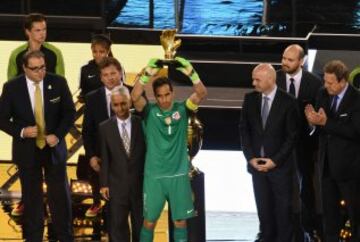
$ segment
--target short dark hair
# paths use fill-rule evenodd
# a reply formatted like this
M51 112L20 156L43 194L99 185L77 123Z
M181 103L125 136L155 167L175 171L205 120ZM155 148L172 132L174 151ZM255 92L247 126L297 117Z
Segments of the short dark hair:
M104 48L109 51L109 56L112 57L113 57L113 55L111 51L111 48L112 42L108 36L104 34L96 34L95 36L94 34L91 40L91 47L96 46L94 45L99 45L103 47Z
M345 79L345 81L348 81L349 77L349 70L345 63L339 60L333 60L326 63L323 69L324 73L334 74L336 77L338 82L339 82L343 79Z
M122 73L123 69L120 63L116 58L112 57L106 57L102 59L99 64L99 69L101 73L101 70L105 68L113 65L114 66L115 66L118 71Z
M157 89L161 87L161 86L168 85L170 89L171 93L173 90L173 88L172 83L170 79L166 77L160 77L156 79L155 79L152 84L153 92L156 97L156 93Z
M46 19L45 15L44 15L40 13L30 13L29 15L25 16L24 23L24 29L31 30L32 27L34 22L41 22L45 21L46 23Z
M43 52L39 50L34 50L36 51L31 51L27 52L23 55L22 62L23 60L23 64L26 68L28 65L29 59L34 58L43 58L45 61L45 56Z

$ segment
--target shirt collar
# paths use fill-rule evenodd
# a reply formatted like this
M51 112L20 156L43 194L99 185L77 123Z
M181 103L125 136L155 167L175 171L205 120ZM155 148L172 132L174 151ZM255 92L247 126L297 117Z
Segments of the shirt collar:
M131 113L128 118L124 120L120 119L116 116L117 122L120 126L122 123L126 123L124 124L127 125L130 123L131 117Z
M301 68L294 76L289 75L291 74L286 73L286 80L289 81L290 81L290 78L293 78L295 82L299 82L300 81L302 76L302 72L303 72Z
M336 96L338 96L338 100L339 98L341 101L344 96L348 88L348 85L350 84L346 83L346 85L341 92Z
M263 99L265 96L269 98L269 100L273 100L275 96L277 89L277 85L275 85L275 86L271 92L267 95L266 96L263 92L262 95Z
M34 87L35 87L35 82L30 79L25 75L25 79L26 79L27 86ZM42 89L43 86L43 81L42 79L39 83L39 86L42 90L43 88Z

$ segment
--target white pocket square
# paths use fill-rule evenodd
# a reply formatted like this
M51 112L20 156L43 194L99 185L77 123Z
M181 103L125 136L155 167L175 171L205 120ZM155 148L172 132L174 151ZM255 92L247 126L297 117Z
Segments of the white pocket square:
M348 113L342 113L344 114L340 114L339 117L347 117L348 115Z
M61 96L51 99L50 100L51 103L55 103L59 102L61 98L59 97Z

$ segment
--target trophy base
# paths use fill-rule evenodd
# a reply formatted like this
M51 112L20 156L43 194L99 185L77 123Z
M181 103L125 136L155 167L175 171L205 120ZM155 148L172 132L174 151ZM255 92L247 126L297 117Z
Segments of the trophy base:
M165 66L169 66L180 67L180 63L177 60L173 59L160 59L162 60L158 60L156 63L157 66L161 67Z

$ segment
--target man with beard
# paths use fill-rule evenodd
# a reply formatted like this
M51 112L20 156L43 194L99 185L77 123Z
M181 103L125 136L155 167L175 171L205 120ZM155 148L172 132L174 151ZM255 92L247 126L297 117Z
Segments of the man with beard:
M311 241L315 240L319 229L321 228L318 214L316 210L314 182L314 174L316 158L317 144L317 139L316 135L310 135L311 131L311 127L309 126L304 113L304 109L307 104L315 105L316 96L322 84L319 78L302 68L304 61L304 50L300 45L294 44L287 47L283 53L282 60L282 68L278 73L277 83L279 87L294 96L297 100L298 105L301 117L301 121L299 127L299 135L297 144L294 153L294 158L297 176L296 185L300 185L300 195L301 205L300 212L294 211L295 229L296 241L304 241L304 236L303 229L306 234L305 235ZM298 199L298 193L295 196L295 203Z

